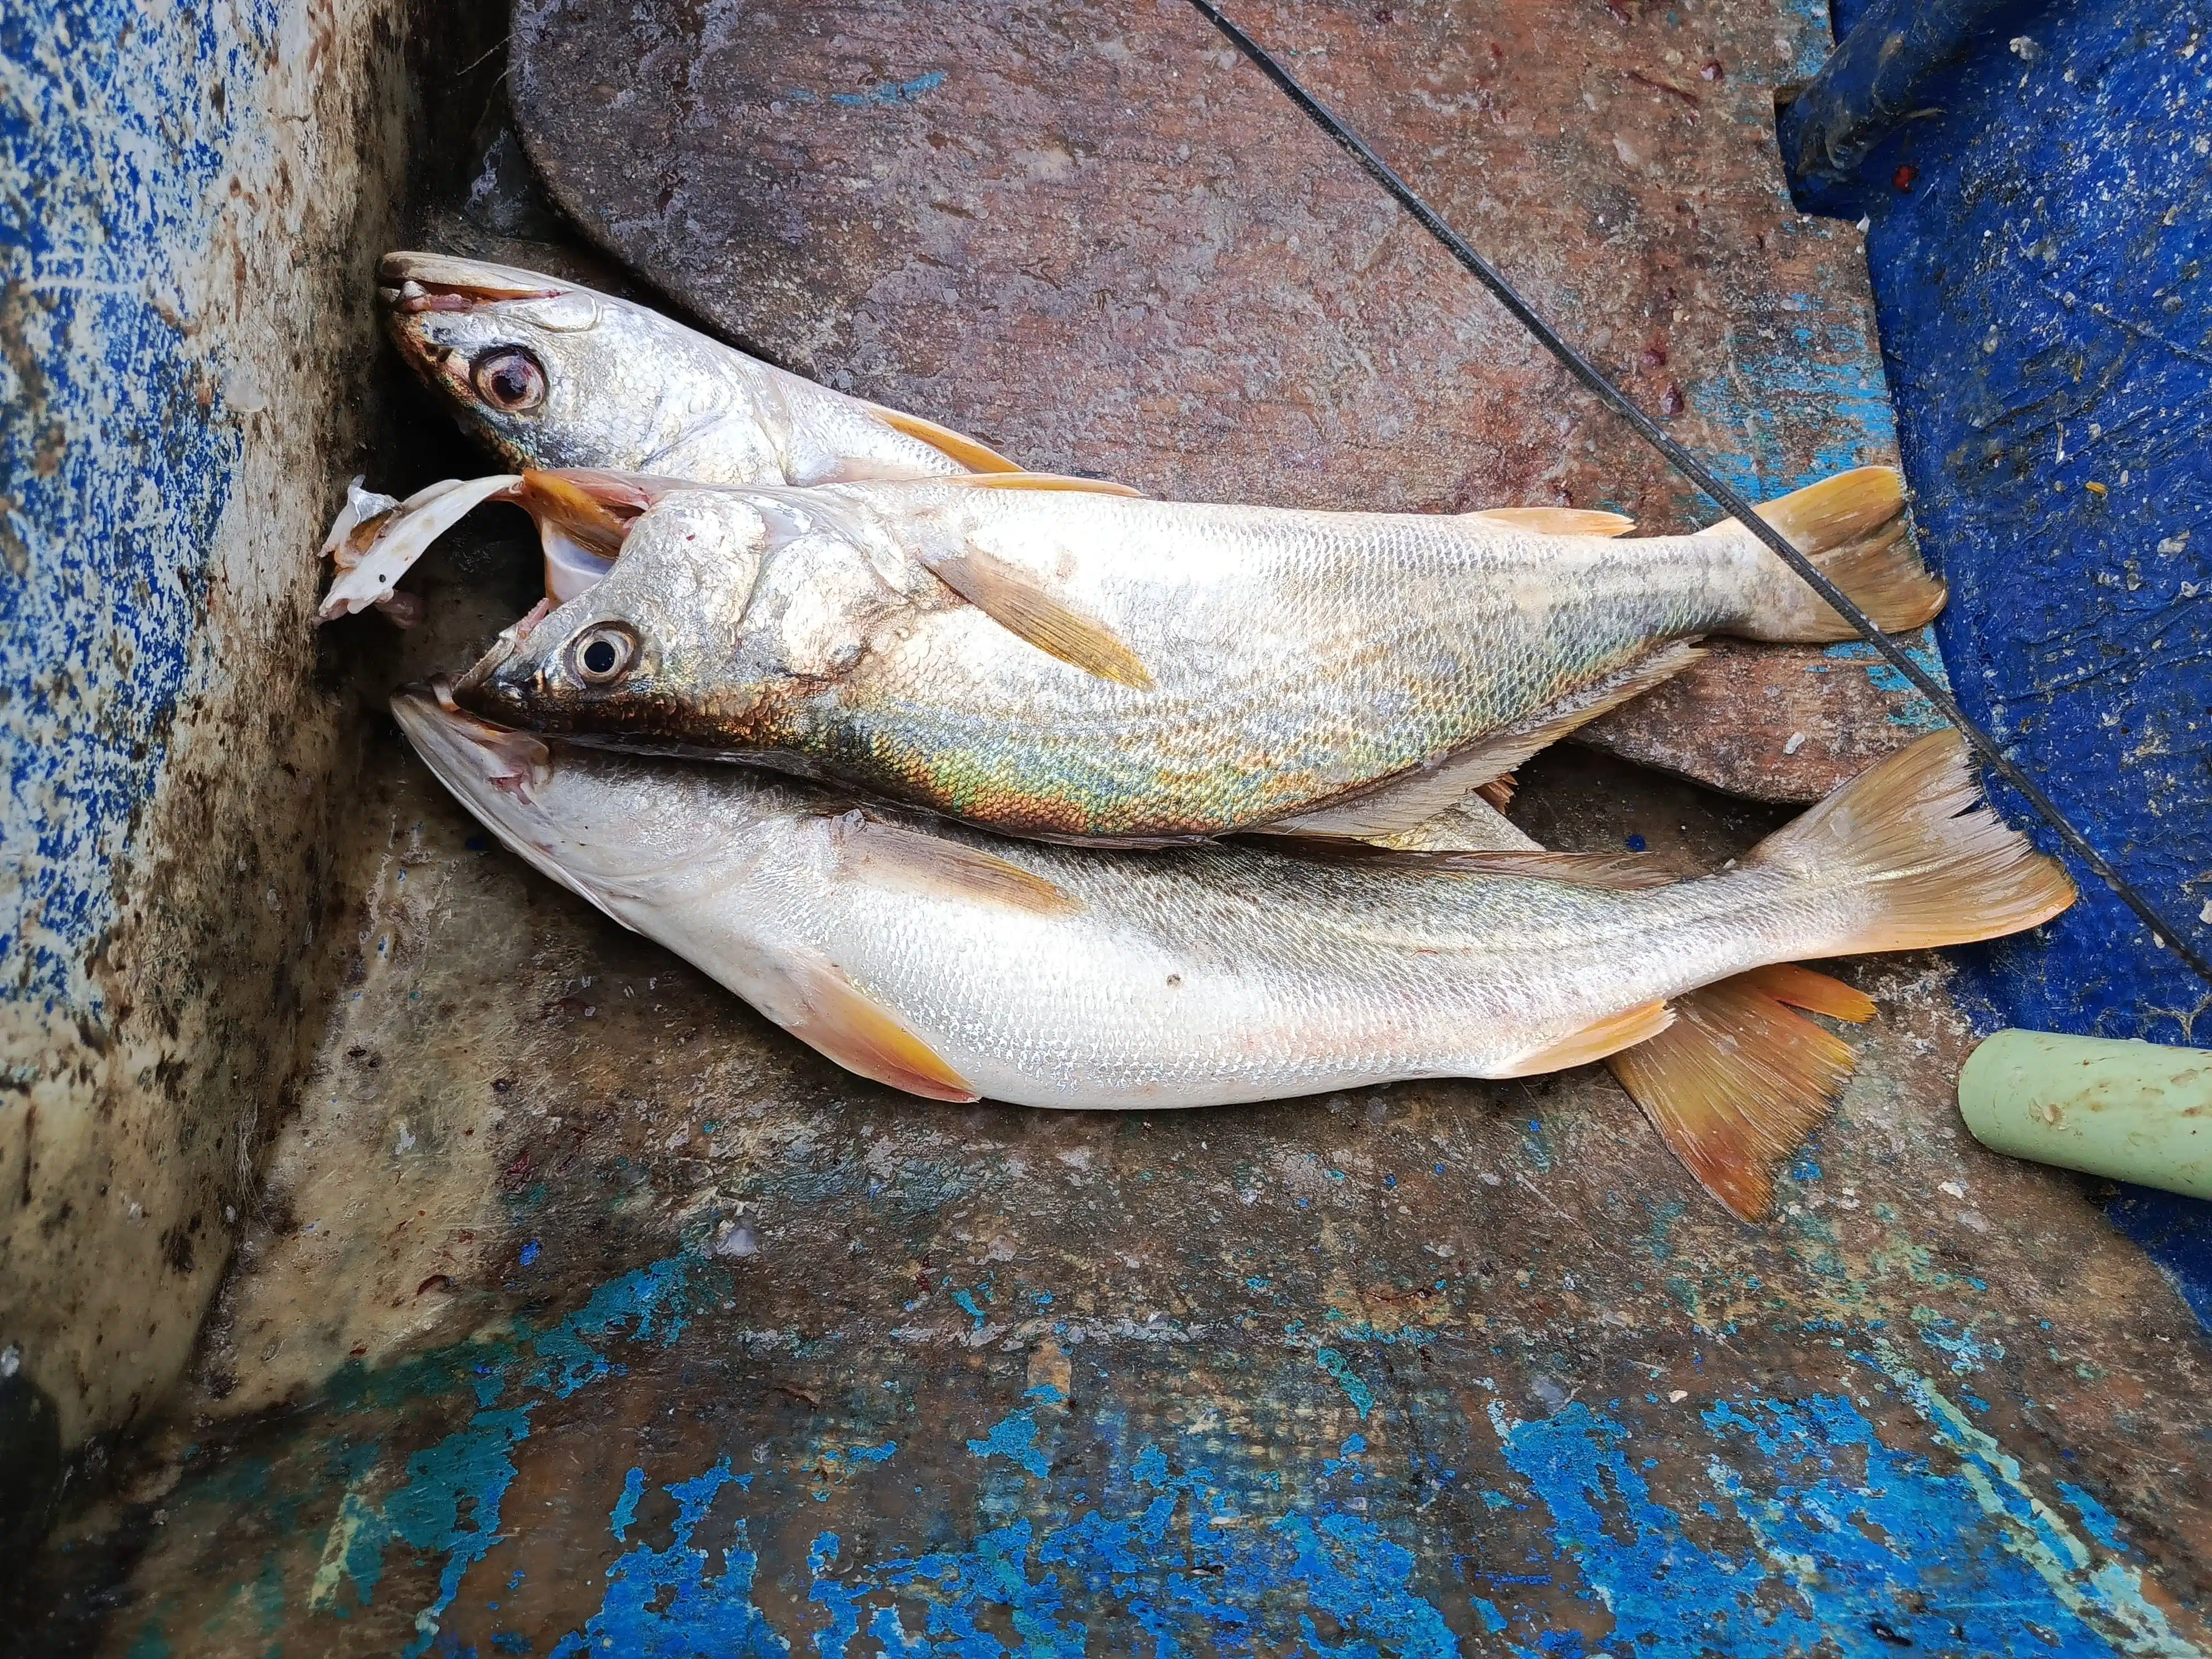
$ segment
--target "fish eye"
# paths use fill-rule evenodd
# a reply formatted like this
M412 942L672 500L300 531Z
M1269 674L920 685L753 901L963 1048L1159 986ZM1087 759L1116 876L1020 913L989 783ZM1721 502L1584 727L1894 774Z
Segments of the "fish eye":
M578 678L587 685L602 686L612 684L628 672L637 656L637 639L632 629L620 623L600 623L581 632L571 644L568 653L571 665Z
M541 364L531 352L520 347L507 346L490 349L474 359L471 369L471 382L480 397L493 407L508 413L524 413L543 404L546 394L546 378Z

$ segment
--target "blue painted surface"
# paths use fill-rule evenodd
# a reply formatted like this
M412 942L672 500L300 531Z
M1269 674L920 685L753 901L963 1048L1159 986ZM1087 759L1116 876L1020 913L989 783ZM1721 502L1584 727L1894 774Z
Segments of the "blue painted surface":
M0 174L10 198L0 226L0 757L8 788L0 824L0 996L103 1018L100 992L85 978L84 961L113 918L113 861L162 769L169 729L185 684L212 533L227 501L241 443L224 388L186 349L183 330L200 309L193 287L213 230L217 188L242 139L226 112L240 111L277 40L277 6L266 0L234 6L225 30L205 8L174 12L156 29L126 0L61 0L0 11L0 61L21 68L0 84Z
M1990 1355L1936 1342L1921 1359L1877 1335L1837 1392L1711 1404L1682 1419L1702 1451L1702 1504L1659 1499L1650 1431L1610 1404L1565 1401L1539 1419L1515 1418L1486 1377L1472 1381L1495 1443L1454 1451L1485 1462L1484 1508L1545 1514L1550 1543L1522 1562L1461 1557L1455 1582L1440 1580L1430 1506L1461 1478L1425 1450L1444 1424L1425 1409L1376 1408L1389 1439L1349 1434L1333 1455L1276 1460L1200 1401L1133 1424L1110 1396L1086 1411L1044 1384L965 1446L974 1466L968 1513L939 1514L940 1546L912 1554L814 1531L801 1578L770 1573L756 1539L790 1529L793 1474L842 1483L864 1466L885 1498L917 1477L939 1491L948 1471L929 1445L854 1446L840 1459L794 1446L741 1474L727 1451L688 1468L684 1451L626 1471L605 1523L624 1549L605 1567L598 1610L550 1645L553 1655L912 1656L1293 1654L1435 1659L1470 1651L1445 1612L1458 1606L1507 1654L1547 1659L1613 1653L1830 1651L1873 1659L1904 1644L1934 1652L2193 1654L2144 1590L2138 1557L2113 1518L2087 1491L2063 1483L2045 1497L1998 1443L1927 1370L1974 1375ZM680 1345L718 1276L684 1255L611 1281L568 1319L464 1365L454 1350L356 1391L354 1407L471 1388L482 1409L412 1457L381 1504L340 1510L343 1568L362 1606L373 1602L395 1548L445 1557L436 1597L416 1611L410 1655L459 1650L440 1631L467 1570L514 1540L507 1498L533 1413L577 1391L623 1384L640 1354ZM1520 1602L1519 1592L1576 1585L1602 1637L1562 1626ZM248 1460L180 1498L269 1501L267 1464ZM1869 1394L1903 1401L1926 1427L1924 1443L1901 1445L1866 1414ZM1061 1460L1087 1442L1104 1448L1104 1468L1069 1468ZM647 1493L664 1494L674 1514L649 1528L638 1518Z
M2212 448L2202 438L2212 393L2212 248L2201 209L2212 184L2212 46L2191 46L2201 27L2176 9L2131 1L2052 9L2030 22L2032 63L1997 41L1920 93L1942 118L1911 122L1875 152L1849 186L1806 193L1808 206L1867 218L1878 317L1918 520L1954 592L1938 633L1959 696L2202 946L2212 934L2198 920L2212 884ZM2146 930L2093 882L2080 905L2039 938L1994 946L1978 956L1972 979L2002 1017L2029 1026L2185 1042L2212 992L2151 945Z
M1904 124L1844 185L1804 188L1806 204L1845 217L1867 216L1877 312L1918 523L1954 592L1938 632L1957 695L2203 951L2212 944L2212 240L2203 204L2212 197L2212 47L2203 14L2147 0L2101 3L2010 9L1964 64L1922 82L1911 100L1942 115ZM2212 991L2151 942L2147 930L2094 879L2080 872L2082 902L2041 933L1968 952L1967 987L1983 1023L2212 1046ZM2173 1275L2201 1318L2212 1313L2212 1206L2143 1191L2113 1206L2112 1219ZM1847 0L1836 21L1848 30L1864 8Z

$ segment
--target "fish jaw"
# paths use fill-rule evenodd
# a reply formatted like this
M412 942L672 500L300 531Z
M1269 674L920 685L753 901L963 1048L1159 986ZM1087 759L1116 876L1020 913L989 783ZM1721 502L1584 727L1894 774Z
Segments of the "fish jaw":
M459 705L447 683L404 686L392 698L391 712L414 748L447 791L525 861L628 927L637 927L640 913L681 907L688 895L734 880L750 856L745 831L757 815L775 805L772 789L730 786L725 768L671 767L594 750L579 750L477 717Z
M556 813L561 802L552 752L544 742L528 733L501 727L472 716L457 706L444 680L409 685L393 693L390 712L417 753L449 793L496 834L509 849L560 884L599 905L600 900L560 861Z

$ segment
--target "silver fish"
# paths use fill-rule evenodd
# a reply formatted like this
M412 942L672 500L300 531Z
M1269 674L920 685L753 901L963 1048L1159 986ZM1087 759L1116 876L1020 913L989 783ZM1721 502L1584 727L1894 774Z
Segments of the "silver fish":
M460 703L489 718L604 741L748 757L830 779L1012 834L1130 842L1212 836L1263 825L1364 836L1408 829L1570 730L1694 661L1697 635L1829 641L1852 631L1741 526L1625 541L1583 532L1594 515L1335 514L1157 501L1021 476L803 490L673 490L629 526L606 578L503 641L457 688ZM1762 510L1888 628L1917 627L1944 598L1905 539L1898 475L1866 467L1793 494Z
M647 307L545 274L438 254L401 251L386 255L379 270L388 329L402 356L471 428L518 471L572 466L612 468L717 483L812 484L845 480L918 478L1017 469L983 445L933 422L840 393L754 358Z
M1720 873L1686 880L1630 855L1386 854L1336 862L1234 845L1122 853L1017 841L867 806L751 769L624 756L488 725L420 690L396 696L394 715L440 781L517 854L622 923L666 945L848 1070L927 1097L1077 1109L1159 1109L1245 1103L1428 1077L1523 1077L1602 1058L1668 1030L1668 999L1772 963L1985 939L2037 925L2072 902L2068 878L1976 801L1960 738L1941 732L1874 767Z

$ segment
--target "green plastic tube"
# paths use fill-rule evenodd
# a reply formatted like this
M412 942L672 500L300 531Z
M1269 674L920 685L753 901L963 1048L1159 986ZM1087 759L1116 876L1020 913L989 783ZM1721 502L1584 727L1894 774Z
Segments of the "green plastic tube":
M1984 1146L2008 1155L2205 1199L2212 1199L2212 1052L2151 1044L2008 1030L1985 1039L1967 1059L1959 1081L1960 1108L1968 1128Z

